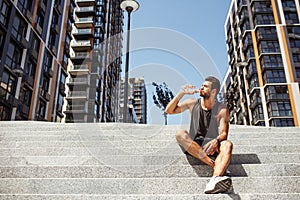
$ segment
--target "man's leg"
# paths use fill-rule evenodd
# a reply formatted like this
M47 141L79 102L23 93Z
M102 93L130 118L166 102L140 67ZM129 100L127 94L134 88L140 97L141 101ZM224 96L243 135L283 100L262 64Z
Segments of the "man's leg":
M207 185L205 191L205 193L210 194L225 192L229 190L232 184L232 180L228 177L226 176L222 176L227 168L230 162L232 149L233 144L229 141L222 141L220 145L220 151L215 161L214 171L213 176L210 181Z
M181 130L176 133L176 140L178 141L179 145L183 147L186 151L196 158L197 158L206 164L214 168L215 165L213 160L209 157L207 155L205 152L203 152L199 144L192 140L187 131L185 130Z
M214 171L213 176L222 176L229 165L230 163L232 150L233 146L231 142L226 140L227 141L222 141L220 145L220 150L219 154L216 159L215 162Z

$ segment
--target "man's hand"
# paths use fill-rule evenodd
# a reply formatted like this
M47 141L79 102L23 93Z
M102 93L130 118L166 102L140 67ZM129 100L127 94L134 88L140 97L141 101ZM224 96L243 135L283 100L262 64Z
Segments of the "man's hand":
M196 86L191 85L187 84L183 86L182 86L180 90L180 92L182 92L184 94L194 94L200 92L194 88L196 88Z
M203 151L208 155L212 155L217 151L219 146L218 141L217 139L214 139L212 140L205 145L203 147Z

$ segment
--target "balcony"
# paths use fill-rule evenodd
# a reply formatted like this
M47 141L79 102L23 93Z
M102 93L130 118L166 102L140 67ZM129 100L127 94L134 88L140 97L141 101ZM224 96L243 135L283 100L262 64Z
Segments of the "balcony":
M75 12L78 17L85 17L94 16L96 14L95 9L93 6L88 6L90 7L80 7L78 10L77 8Z
M90 40L81 40L76 42L74 41L71 42L71 47L72 47L74 51L88 51L92 49L92 45Z
M89 83L88 78L79 78L75 77L77 78L69 78L67 82L68 87L69 86L82 85L89 85Z
M94 6L95 4L95 0L77 0L76 2L78 6Z
M75 113L78 114L82 113L83 114L87 114L87 109L86 111L85 105L68 105L67 108L67 110L63 112L66 114L71 114Z
M73 35L76 40L83 40L85 39L92 38L94 35L92 31L92 29L88 28L86 29L78 29L75 33L74 31Z
M87 65L71 65L68 72L72 75L74 76L75 75L86 75L90 73L89 68L89 66Z
M70 101L77 100L87 100L88 98L87 96L87 92L85 91L70 91L67 93L66 100Z
M76 52L72 57L71 55L71 59L73 63L80 62L82 63L84 60L87 61L91 61L90 54L91 53L85 52Z
M93 20L94 22L93 17L86 17L84 18L77 18L77 21L76 19L75 24L76 28L92 28L94 25Z

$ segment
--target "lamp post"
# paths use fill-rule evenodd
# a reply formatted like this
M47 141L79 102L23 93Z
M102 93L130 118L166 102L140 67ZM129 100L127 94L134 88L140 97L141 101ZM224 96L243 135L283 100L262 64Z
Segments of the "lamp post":
M124 95L124 99L123 118L123 122L127 123L127 114L128 110L127 106L128 102L128 78L129 60L129 54L130 36L130 24L131 18L130 20L131 13L135 11L139 8L139 3L134 0L125 0L121 2L120 6L122 10L127 12L128 14L127 34L127 42L126 55L125 72L125 76Z

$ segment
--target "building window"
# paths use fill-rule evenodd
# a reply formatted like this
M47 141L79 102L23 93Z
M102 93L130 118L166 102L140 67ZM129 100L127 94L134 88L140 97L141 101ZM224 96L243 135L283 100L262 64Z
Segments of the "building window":
M1 28L0 31L0 49L3 49L4 44L5 40L5 36L4 32L2 32ZM0 64L1 62L1 54L0 56Z
M10 120L10 109L7 107L3 105L0 105L0 121L9 120Z
M17 67L20 66L22 53L22 49L21 49L16 45L11 42L10 43L8 47L8 51L6 56L5 63L8 67L12 68L12 69Z
M286 81L285 74L283 70L267 70L263 73L264 83L264 84L271 83L285 83Z
M29 75L28 76L33 78L34 80L36 69L36 65L33 61L29 59L27 65L24 66L24 70L25 74Z
M16 15L14 18L12 30L12 34L17 41L21 42L22 38L25 38L26 36L27 27L27 23L20 18L19 15Z
M300 48L300 39L290 39L290 47L293 48Z
M48 78L44 76L44 77L41 78L40 91L41 89L40 94L41 96L45 97L48 92L49 88L49 78Z
M288 7L293 8L297 7L295 5L295 1L293 0L282 0L282 4L283 8Z
M266 53L279 53L280 51L280 49L278 41L261 41L259 45L259 54Z
M4 0L0 0L0 12L1 10L0 17L0 23L1 23L5 26L6 26L8 21L9 7L9 3Z
M31 99L32 95L32 91L28 88L25 86L21 89L19 99L20 103L18 107L18 111L17 113L19 116L19 118L24 120L28 119L28 117L30 109Z
M269 117L273 117L286 116L292 116L291 105L290 107L290 102L284 101L286 102L280 101L276 102L271 102L267 105L268 111L268 113Z
M285 17L287 25L288 24L295 24L299 23L298 17L297 13L285 13Z
M50 68L51 70L52 66L52 58L51 54L47 52L45 55L44 60L43 68L45 72L48 72Z
M26 13L25 12L27 9L31 12L32 5L33 1L23 0L18 0L17 6L20 10L22 13Z
M39 24L40 27L43 28L44 22L44 17L42 13L38 12L37 11L36 20L36 24Z
M257 25L274 24L274 18L272 13L268 14L269 13L266 13L262 14L257 14L254 19L254 23L255 27Z
M258 39L259 40L264 39L273 40L277 40L277 32L275 27L264 27L262 28L258 28L256 32L256 36Z
M0 85L0 98L1 100L5 100L7 103L11 104L14 98L15 92L16 80L17 79L8 73L9 72L4 71L2 77Z
M38 113L39 116L38 117L38 120L43 120L45 118L46 108L46 102L44 102L44 101L40 99L39 101L39 105L38 108L39 106Z
M257 121L262 120L264 120L263 109L261 104L259 105L253 110L252 111L252 119L255 125L257 122Z
M270 126L277 127L281 127L294 126L294 122L292 118L285 118L283 119L271 119L270 122Z
M31 43L31 49L37 51L35 52L39 52L40 42L37 36L35 35L33 35Z
M282 58L281 55L262 55L260 58L260 63L263 69L264 68L282 68L283 66Z
M277 86L271 85L273 86L268 86L266 89L266 98L267 102L269 100L284 100L289 99L289 97L288 90L286 85L281 86L279 85L275 85Z
M300 78L300 67L296 67L295 69L296 71L296 77L299 78Z

